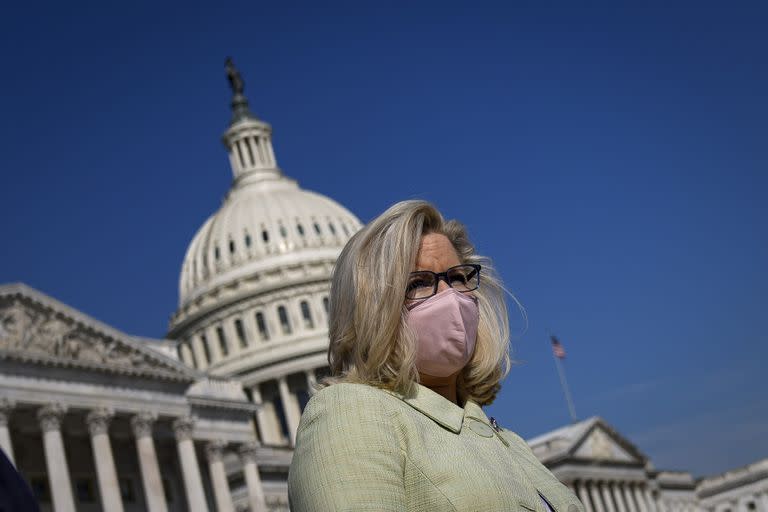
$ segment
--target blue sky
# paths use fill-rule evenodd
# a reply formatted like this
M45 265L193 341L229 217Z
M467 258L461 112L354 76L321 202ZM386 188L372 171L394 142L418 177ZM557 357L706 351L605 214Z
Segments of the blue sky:
M178 275L186 246L207 216L218 208L232 177L220 138L230 117L223 58L231 54L242 72L253 112L273 125L278 164L304 187L331 196L367 222L398 199L427 198L447 215L465 221L479 250L493 258L506 283L528 310L528 327L513 310L515 366L490 414L527 438L567 423L568 417L545 331L557 332L567 351L566 369L580 418L598 414L626 435L660 467L710 474L768 456L767 342L768 270L768 36L768 8L761 2L731 3L727 9L704 3L627 7L614 3L577 8L553 3L359 3L115 4L15 4L5 8L0 27L3 78L0 82L0 214L3 220L0 282L22 281L128 333L161 338L177 302Z

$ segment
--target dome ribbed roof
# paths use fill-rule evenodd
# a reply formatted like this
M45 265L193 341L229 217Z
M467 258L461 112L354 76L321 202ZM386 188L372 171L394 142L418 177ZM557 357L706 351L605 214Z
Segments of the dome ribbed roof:
M338 252L361 225L358 219L346 209L328 197L299 188L294 180L281 177L248 183L235 183L218 211L207 220L194 237L186 253L180 279L180 306L211 289L258 269L301 262L303 256L312 259L318 255L318 250Z

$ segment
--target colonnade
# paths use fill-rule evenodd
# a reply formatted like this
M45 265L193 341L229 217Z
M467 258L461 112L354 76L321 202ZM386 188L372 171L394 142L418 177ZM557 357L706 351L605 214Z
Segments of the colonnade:
M614 481L579 480L574 482L573 486L576 493L588 512L671 512L664 509L663 504L659 501L655 500L647 486L643 483Z
M256 420L262 440L265 444L274 445L284 444L286 440L283 434L274 397L263 396L261 385L256 385L250 388L254 403L262 405L256 413ZM301 406L296 392L290 389L288 378L298 374L282 375L275 380L277 391L276 397L280 399L288 432L288 437L287 441L290 446L295 446L295 439L302 411ZM308 396L312 395L317 385L317 378L314 369L307 369L300 374L305 382L300 388L306 390Z
M67 408L60 404L52 403L39 408L36 413L42 433L45 461L54 512L76 512L61 426ZM98 408L88 412L85 417L94 456L94 463L103 509L112 512L120 512L124 510L108 429L115 412L105 408ZM168 512L167 504L153 434L156 415L148 412L132 415L130 422L134 436L146 504L147 512ZM189 512L209 512L205 496L201 472L192 434L194 423L192 417L179 417L172 423ZM224 440L208 441L205 450L217 512L235 512L223 462L223 457L227 444ZM257 466L256 451L259 446L255 441L235 446L242 460L251 512L266 511L266 504ZM0 446L14 465L14 453L7 421L14 404L5 400L0 403Z

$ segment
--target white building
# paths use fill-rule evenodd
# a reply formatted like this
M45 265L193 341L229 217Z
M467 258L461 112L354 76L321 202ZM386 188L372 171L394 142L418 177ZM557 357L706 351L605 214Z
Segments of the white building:
M153 340L127 335L22 284L0 285L0 445L31 485L44 511L188 511L288 510L286 479L300 413L326 368L328 293L331 269L342 247L361 224L353 214L327 197L301 189L278 168L271 141L271 127L250 114L238 72L228 68L234 92L232 121L223 138L234 177L221 208L205 221L190 244L181 268L178 309L173 316L166 340ZM592 418L529 440L535 454L581 497L590 512L768 512L768 460L697 483L689 473L656 471L647 457L600 418Z

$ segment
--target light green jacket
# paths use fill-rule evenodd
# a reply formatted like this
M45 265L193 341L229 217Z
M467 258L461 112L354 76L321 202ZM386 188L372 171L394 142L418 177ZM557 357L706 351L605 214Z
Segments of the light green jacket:
M469 400L463 409L426 387L419 386L415 396L408 398L363 384L335 384L321 390L311 398L302 416L288 482L290 504L292 512L359 511L487 511L546 512L540 494L556 512L584 512L584 508L575 495L555 478L535 457L523 439L508 430L495 431L480 406Z

